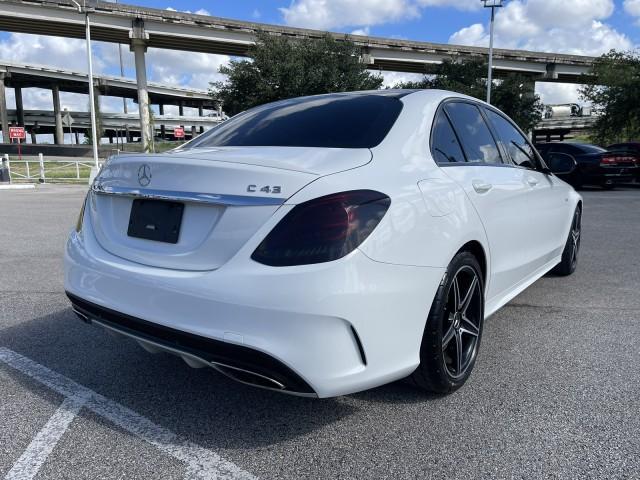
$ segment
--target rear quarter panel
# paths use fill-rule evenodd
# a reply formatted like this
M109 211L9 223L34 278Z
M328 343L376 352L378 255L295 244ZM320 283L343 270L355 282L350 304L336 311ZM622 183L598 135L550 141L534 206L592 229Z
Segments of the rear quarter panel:
M298 203L331 193L359 189L370 189L379 191L389 196L392 201L388 212L369 238L360 246L360 250L372 260L391 264L430 267L446 267L460 247L470 240L479 241L487 254L487 264L489 264L486 236L481 223L463 189L445 175L432 159L429 149L429 139L434 114L440 102L449 95L420 92L403 97L404 106L402 113L394 126L382 143L372 149L373 159L369 164L359 168L323 177L315 181L296 194L286 203Z

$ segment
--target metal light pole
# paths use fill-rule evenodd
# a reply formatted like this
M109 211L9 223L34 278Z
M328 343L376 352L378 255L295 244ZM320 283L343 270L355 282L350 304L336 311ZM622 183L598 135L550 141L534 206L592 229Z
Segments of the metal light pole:
M119 43L118 46L119 55L120 73L121 77L124 77L123 54L122 56L122 44ZM128 124L126 119L125 122L125 137L127 142L129 142L129 129ZM126 115L128 113L127 98L123 96L123 110ZM115 0L115 3L118 3L118 0ZM124 141L123 143L123 151L124 149Z
M98 156L98 145L96 117L95 107L94 88L91 44L89 12L86 5L86 0L84 1L82 6L75 0L71 0L77 7L79 13L83 13L83 8L84 8L86 32L86 44L88 65L89 87L90 108L93 151L93 155L96 169L99 169Z
M483 3L485 8L491 8L490 33L489 58L488 67L487 90L487 103L491 103L492 76L493 62L493 49L494 31L495 13L495 9L503 6L503 0L481 0Z

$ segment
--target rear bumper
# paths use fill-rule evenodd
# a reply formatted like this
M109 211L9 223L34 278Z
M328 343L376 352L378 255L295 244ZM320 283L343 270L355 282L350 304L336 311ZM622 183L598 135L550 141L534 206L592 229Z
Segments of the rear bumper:
M65 288L78 312L102 325L181 356L201 360L231 376L228 367L259 374L282 384L285 392L325 397L347 394L381 385L408 375L417 367L424 325L433 299L445 269L394 265L372 261L358 250L338 261L299 267L268 267L246 259L234 258L218 270L207 272L187 272L145 266L119 258L103 250L92 235L90 222L86 222L82 235L72 232L65 251Z
M104 327L135 339L150 351L157 349L183 356L186 362L194 366L210 366L238 381L303 396L315 396L315 392L307 383L288 367L277 360L263 353L246 347L187 333L130 316L86 301L67 292L73 310L81 319L89 323L96 323Z
M582 181L587 184L602 185L608 185L625 183L629 183L636 179L640 173L640 168L636 167L597 167L594 169L582 173Z

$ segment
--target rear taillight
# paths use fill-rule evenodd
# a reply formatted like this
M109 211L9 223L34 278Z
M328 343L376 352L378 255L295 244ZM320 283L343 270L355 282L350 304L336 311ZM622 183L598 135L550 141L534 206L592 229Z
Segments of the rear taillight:
M637 164L637 159L632 156L605 156L601 158L600 164L603 165L633 164Z
M389 197L379 192L368 190L357 190L328 195L295 206L272 230L254 252L251 258L260 263L272 266L287 266L322 263L338 259L348 254L360 245L370 234L384 216L391 202Z

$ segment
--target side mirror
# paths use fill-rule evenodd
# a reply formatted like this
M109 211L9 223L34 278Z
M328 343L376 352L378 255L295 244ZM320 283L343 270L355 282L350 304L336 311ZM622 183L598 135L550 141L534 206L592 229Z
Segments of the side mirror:
M570 155L562 153L552 153L547 156L546 162L551 172L557 175L567 175L573 173L577 167L577 163L575 159Z

